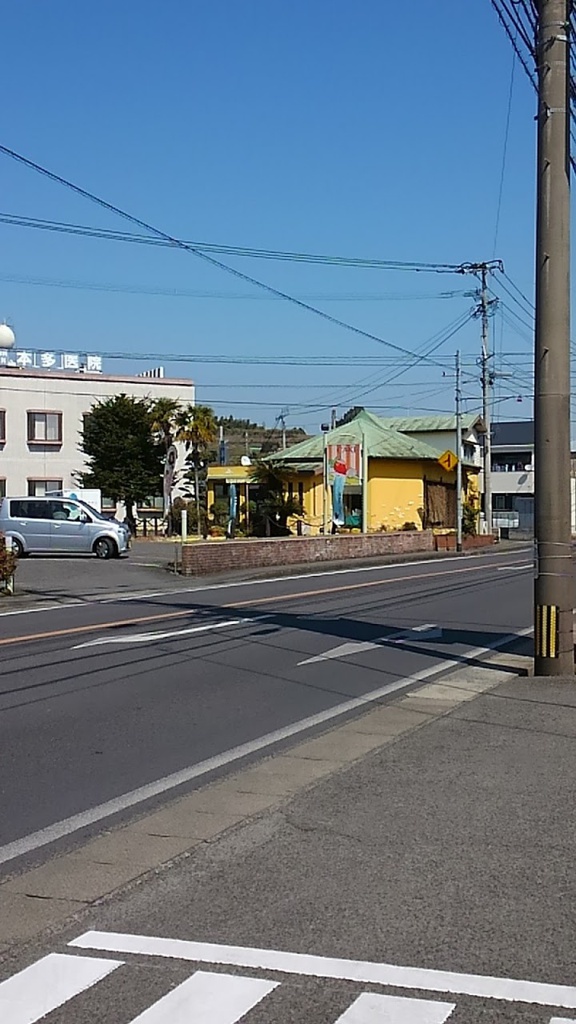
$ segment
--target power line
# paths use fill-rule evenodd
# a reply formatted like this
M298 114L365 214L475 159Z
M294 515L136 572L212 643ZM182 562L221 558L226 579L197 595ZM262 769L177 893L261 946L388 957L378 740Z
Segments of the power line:
M493 247L493 256L495 256L497 247L501 213L508 147L510 125L514 82L516 62L516 54L513 55L508 97L507 110L505 126L503 152L500 178L498 194Z
M74 289L140 295L163 296L177 298L188 298L225 300L278 301L278 297L271 295L257 295L246 292L236 293L187 289L164 288L141 285L119 285L109 282L95 282L53 278L37 277L7 273L0 275L0 281L16 284ZM341 301L413 301L443 299L451 299L457 297L464 297L468 294L464 289L435 293L389 293L381 292L365 293L343 292L296 296L306 300Z
M358 257L346 257L290 251L261 249L195 241L173 239L163 233L159 237L99 228L92 226L22 216L0 212L0 222L15 226L25 227L51 232L62 233L141 245L168 247L181 246L207 253L271 260L317 264L321 265L377 269L384 270L441 273L458 273L460 265L409 261L386 260ZM63 179L57 179L69 186L77 188ZM137 223L144 223L126 215Z
M189 252L212 266L265 291L289 302L297 307L313 314L330 323L343 329L401 353L411 355L409 351L398 345L340 319L312 305L243 272L236 269L207 253L174 237L150 224L101 198L5 146L0 145L0 151L16 161L114 214L137 225L145 231L165 240L174 246Z

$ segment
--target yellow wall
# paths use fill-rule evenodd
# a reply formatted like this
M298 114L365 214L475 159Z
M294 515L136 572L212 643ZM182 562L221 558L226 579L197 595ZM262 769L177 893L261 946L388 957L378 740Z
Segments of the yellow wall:
M368 531L380 530L384 525L387 530L401 529L406 522L413 522L418 529L422 529L422 519L424 487L423 480L423 465L420 461L372 459L369 462L368 485Z

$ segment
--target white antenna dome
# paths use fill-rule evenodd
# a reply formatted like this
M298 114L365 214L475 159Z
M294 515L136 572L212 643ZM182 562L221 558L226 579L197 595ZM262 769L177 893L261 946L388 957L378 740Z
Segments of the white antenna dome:
M6 350L14 347L15 343L15 335L13 330L5 323L0 323L0 349Z

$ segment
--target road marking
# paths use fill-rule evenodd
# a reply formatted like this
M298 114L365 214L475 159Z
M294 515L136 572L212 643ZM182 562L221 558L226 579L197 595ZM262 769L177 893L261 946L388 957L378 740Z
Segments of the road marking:
M436 970L393 965L385 963L368 962L264 949L94 931L89 931L71 942L70 947L127 954L135 954L285 973L303 976L344 980L361 983L446 993L564 1008L576 1008L576 987Z
M6 863L32 851L39 849L59 839L70 835L90 825L104 820L148 800L272 746L284 740L375 702L393 693L454 668L454 659L446 659L405 678L386 684L361 696L348 700L309 717L302 719L148 784L46 827L0 847L0 864ZM490 645L462 652L461 658L476 659L511 643L521 637L529 635L534 630L531 626L512 634L504 635Z
M73 646L71 650L79 650L98 646L114 644L129 644L146 643L214 630L231 627L250 620L234 619L174 631L146 633L117 637L104 637Z
M442 577L481 571L494 566L479 565L471 567L441 571L433 573L421 573L376 580L287 594L268 596L234 602L229 602L220 606L214 606L216 610L245 607L305 599L322 595L330 595L347 591L383 586L394 583L409 583L415 580ZM173 611L106 622L46 631L34 634L22 635L0 639L0 646L8 646L20 643L28 643L45 639L53 639L81 633L89 633L149 622L176 619L194 614L194 610L186 609L178 612Z
M278 983L254 978L245 978L231 975L203 972L199 971L149 1008L132 1020L130 1024L192 1024L235 1024L248 1012L277 987Z
M505 571L503 570L512 571L517 571L529 569L534 569L534 562L520 565L513 565L498 567L498 571Z
M424 633L429 634L422 639L436 639L442 635L442 630L432 624L427 624L412 628L404 629L386 636L377 638L373 641L348 642L330 649L322 654L308 658L298 663L298 667L309 664L350 656L374 649L381 648L387 644L399 643L409 638L415 633L419 634L419 638Z
M0 984L0 1021L4 1024L33 1024L105 977L122 965L121 961L83 957L54 953L47 956Z
M444 1003L418 999L396 997L371 993L362 993L334 1024L444 1024L456 1006L452 1003Z

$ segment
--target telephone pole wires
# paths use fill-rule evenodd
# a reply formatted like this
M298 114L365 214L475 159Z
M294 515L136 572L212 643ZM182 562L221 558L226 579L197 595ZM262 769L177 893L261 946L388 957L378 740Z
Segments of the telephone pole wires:
M571 543L570 464L570 241L569 236L570 202L569 22L570 0L538 0L537 62L538 66L536 288L535 385L535 538L537 559L534 600L535 630L535 673L539 675L572 675L574 671L573 606L573 581Z

